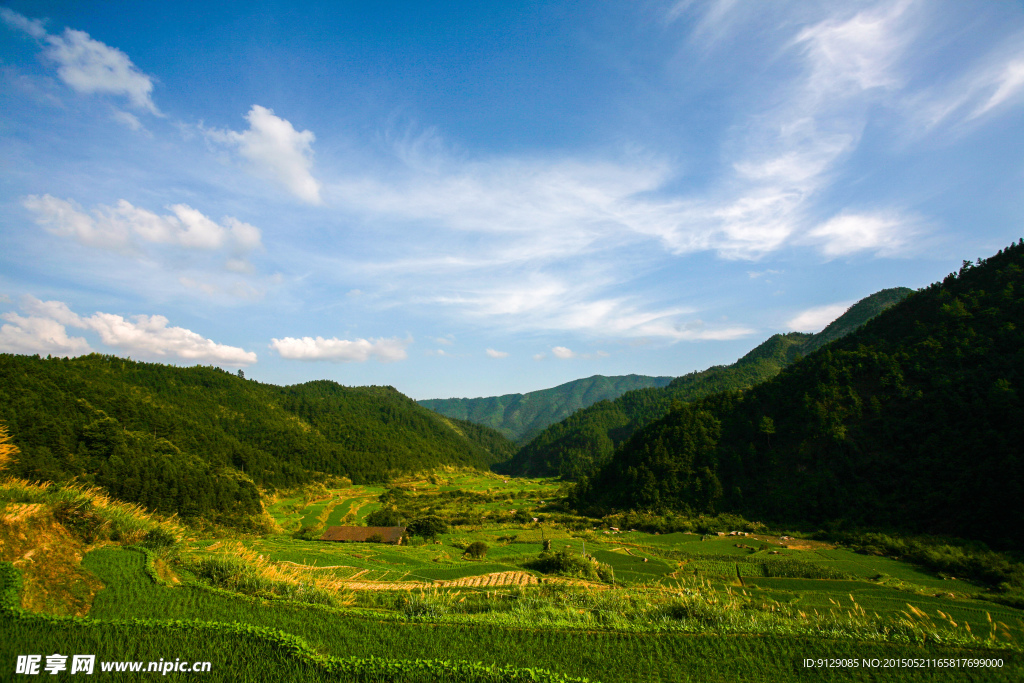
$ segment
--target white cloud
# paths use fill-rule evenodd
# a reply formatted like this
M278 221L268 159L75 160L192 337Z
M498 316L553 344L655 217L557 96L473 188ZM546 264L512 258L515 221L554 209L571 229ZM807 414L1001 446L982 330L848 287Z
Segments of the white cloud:
M758 279L767 276L781 274L782 271L778 270L770 269L766 269L762 271L748 271L748 274L751 279Z
M568 348L563 346L556 346L551 349L551 353L557 358L562 359L570 359L576 356L576 354Z
M847 311L854 301L843 302L811 308L804 311L786 322L788 329L803 332L818 332Z
M11 27L23 31L34 38L41 39L47 35L43 22L37 19L30 19L8 8L0 8L0 18Z
M182 327L168 327L168 318L158 315L135 315L129 321L118 315L103 313L97 313L84 320L87 327L97 332L104 344L132 353L161 358L169 356L187 360L215 362L229 365L248 366L258 361L256 354L239 348L216 343Z
M546 354L542 352L541 353L537 353L532 356L533 360L538 361L542 360L546 358Z
M372 357L381 362L404 360L407 356L406 349L413 339L385 338L345 340L334 338L313 337L273 339L270 346L286 359L313 361L325 360L337 362L365 362Z
M943 84L926 89L907 99L905 106L915 136L932 131L942 124L957 125L971 122L1011 105L1020 103L1024 94L1024 50L1021 46L1024 41L1024 36L1018 34L991 49L991 53L972 66L964 73Z
M144 127L140 120L134 115L128 112L117 110L112 115L114 120L133 131L137 131L144 130Z
M83 212L77 203L58 199L48 195L40 196L30 195L23 200L23 205L35 214L36 223L50 232L63 237L70 237L87 246L119 250L129 247L129 235L122 224L109 221L99 220Z
M755 260L788 244L803 243L838 249L837 239L807 239L806 232L814 227L815 204L834 180L838 166L859 143L869 107L902 83L895 65L910 36L901 6L856 12L829 10L841 16L790 30L792 37L777 58L795 65L790 82L737 126L725 148L733 154L724 174L703 197L673 196L666 191L679 180L671 163L657 156L636 154L617 161L562 158L510 158L471 159L446 151L436 132L401 140L396 146L397 167L387 174L366 173L340 180L324 189L327 200L364 218L379 242L390 245L380 264L360 266L386 283L385 292L407 292L415 303L439 305L515 329L554 329L612 336L668 338L674 340L733 339L753 332L743 325L687 327L685 307L656 304L644 296L626 297L620 293L653 259L710 250L725 258ZM720 3L716 17L744 10ZM876 253L889 253L889 246L878 245Z
M115 207L99 205L89 215L74 201L58 199L47 194L42 196L27 196L22 204L34 213L37 224L56 235L72 238L86 246L126 251L136 249L138 240L149 243L172 245L188 249L213 250L229 246L236 256L232 270L246 270L239 258L261 246L261 231L255 227L227 215L220 225L189 205L179 204L169 207L173 215L160 215L135 206L122 198Z
M157 115L161 115L151 98L153 83L151 77L140 71L125 53L92 38L85 32L68 28L60 35L47 34L41 21L29 19L5 7L0 12L0 16L9 25L45 42L44 55L58 65L57 72L63 82L78 92L88 94L98 93L125 96L134 107ZM130 119L120 118L121 123L128 123Z
M810 230L806 235L809 240L820 243L822 252L829 257L848 255L859 251L870 250L885 254L894 254L907 245L908 241L917 231L914 221L892 214L848 214L839 215Z
M995 86L995 90L988 99L976 108L971 114L969 118L975 118L984 114L1015 97L1024 89L1024 57L1013 60L1005 66L994 78L991 85Z
M24 317L14 313L7 313L0 316L9 323L0 326L0 351L7 353L51 355L71 357L90 353L92 350L85 338L68 336L65 326L56 320L34 316Z
M67 336L66 327L85 329L97 333L104 344L141 357L162 359L170 357L194 361L204 361L235 366L249 366L257 361L256 354L242 349L217 343L185 328L168 326L168 318L158 315L137 315L128 320L119 315L98 312L88 318L75 314L65 303L57 301L41 301L33 297L26 297L22 306L28 318L10 312L2 317L11 323L0 328L0 349L17 353L47 353L71 356L90 352L91 348L84 338Z
M509 356L509 353L495 350L491 348L486 349L486 354L490 357L496 359L504 358Z
M316 137L310 130L296 131L290 122L275 115L273 110L254 104L246 116L250 128L244 132L209 130L204 131L209 139L236 147L240 155L248 161L256 173L269 177L284 185L288 190L301 199L312 204L321 204L321 183L312 175L313 155L312 144Z

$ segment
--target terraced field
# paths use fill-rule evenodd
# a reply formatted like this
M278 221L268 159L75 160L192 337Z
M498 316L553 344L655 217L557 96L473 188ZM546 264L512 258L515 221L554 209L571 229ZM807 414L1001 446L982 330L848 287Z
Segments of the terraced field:
M200 614L211 622L257 623L298 636L316 652L343 657L356 650L363 656L391 657L397 651L409 659L458 659L536 667L611 683L617 681L772 681L803 680L808 672L801 663L806 658L974 657L994 654L970 649L768 635L724 638L714 635L604 631L600 629L507 628L492 624L450 623L375 617L365 610L344 610L238 596L191 587L169 588L156 585L144 572L145 555L134 551L111 548L88 553L83 564L107 586L96 598L91 615L99 620L75 638L93 638L87 630L110 629L104 620L134 617L162 619L188 619ZM906 670L900 681L1012 681L1023 672L1018 654L1002 651L993 653L1004 661L1003 668L986 670ZM232 660L245 661L244 649L254 647L229 634L207 634L220 649L208 655L222 667L229 667ZM33 647L46 646L55 637L45 626L22 621L7 637L19 643L34 638ZM845 670L843 680L876 680L877 671ZM183 645L191 652L206 651L200 643L191 641ZM306 674L297 672L292 680L306 680ZM134 640L143 634L137 625Z

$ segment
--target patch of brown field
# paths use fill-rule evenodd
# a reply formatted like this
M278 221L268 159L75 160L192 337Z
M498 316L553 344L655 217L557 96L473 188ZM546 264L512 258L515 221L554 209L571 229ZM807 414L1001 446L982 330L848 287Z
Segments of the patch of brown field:
M453 580L434 581L434 585L440 587L490 587L536 585L540 583L539 579L534 575L519 571L510 571L506 572L499 572L476 576L465 577Z
M790 538L783 540L779 536L758 534L751 534L748 538L779 546L783 548L798 550L834 549L836 545L824 542L806 539Z
M0 519L0 560L9 561L21 572L23 581L21 606L28 610L50 614L83 616L87 614L97 592L104 586L96 577L81 567L81 560L85 547L52 518L49 508L41 504L7 504Z
M611 588L608 585L580 579L576 579L564 577L545 577L544 582L548 584L558 584L585 588L593 590L607 590Z
M433 584L418 582L390 582L368 581L364 582L356 581L355 582L347 581L344 583L346 588L353 590L406 590L423 589L431 587Z

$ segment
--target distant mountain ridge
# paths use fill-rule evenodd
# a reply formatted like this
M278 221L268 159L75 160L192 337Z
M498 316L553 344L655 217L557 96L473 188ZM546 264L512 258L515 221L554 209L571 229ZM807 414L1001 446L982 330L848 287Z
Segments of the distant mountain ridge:
M552 388L521 394L508 394L500 396L472 398L429 399L417 401L421 405L443 415L487 426L520 443L527 441L548 426L565 418L577 411L602 400L614 399L628 391L644 388L667 386L673 377L655 377L631 374L623 376L610 376L596 375L562 384Z
M643 426L665 415L675 403L692 401L722 391L750 388L775 376L796 359L848 334L913 292L910 288L883 289L859 301L818 334L796 333L774 335L731 365L714 367L678 377L665 386L639 389L625 393L615 400L598 402L547 428L519 450L512 460L493 466L496 471L519 476L558 476L574 480L589 474L601 464L608 461L617 447Z

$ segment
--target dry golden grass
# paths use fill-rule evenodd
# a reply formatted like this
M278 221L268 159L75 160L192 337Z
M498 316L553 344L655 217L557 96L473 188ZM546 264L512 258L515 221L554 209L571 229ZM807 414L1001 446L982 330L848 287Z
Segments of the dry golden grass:
M505 572L499 572L476 576L464 577L456 580L436 581L434 585L440 587L491 587L536 585L540 583L539 579L534 575L519 571L509 571Z
M50 508L42 504L8 504L0 518L0 560L9 561L21 571L23 579L21 606L34 611L55 614L70 614L82 616L88 613L95 595L103 584L80 566L85 546L54 520Z
M345 595L349 586L346 580L331 576L317 575L317 568L286 562L274 562L253 550L247 548L240 542L216 544L218 552L232 559L241 561L260 577L269 581L299 585L311 585L319 589L335 593L342 604L351 604L355 597Z
M17 447L11 442L11 438L7 430L5 425L0 424L0 471L2 471L18 453Z

